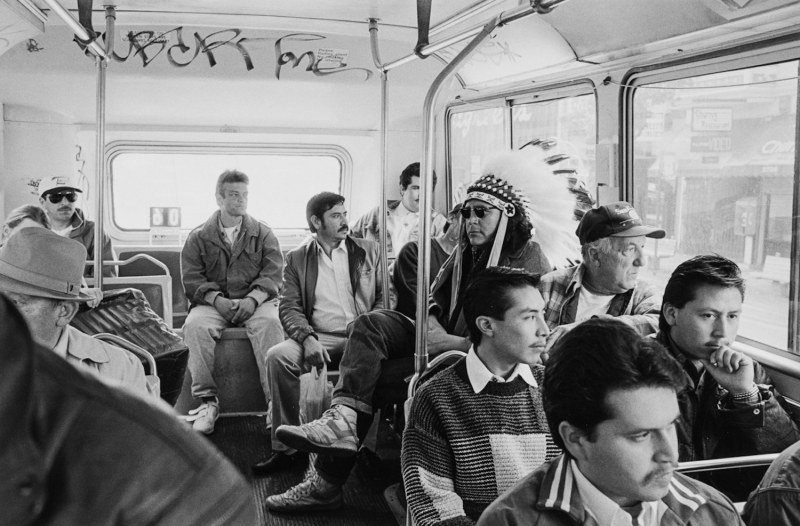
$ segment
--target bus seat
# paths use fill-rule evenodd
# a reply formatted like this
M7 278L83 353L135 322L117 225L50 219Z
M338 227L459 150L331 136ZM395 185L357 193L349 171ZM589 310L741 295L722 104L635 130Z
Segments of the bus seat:
M119 336L144 349L154 357L161 386L161 397L171 405L175 405L183 383L188 359L188 349L180 336L170 329L166 323L151 309L143 293L136 289L131 288L106 292L102 302L96 308L79 312L70 324L90 335L101 333L108 333Z
M188 303L183 288L181 279L180 258L181 247L164 246L158 247L146 246L142 247L125 247L118 249L118 256L120 260L130 261L133 257L139 254L147 255L148 259L138 259L119 267L119 276L123 277L151 275L158 269L166 268L172 278L171 285L172 327L177 328L182 327L188 312ZM159 266L149 258L156 260L162 266ZM158 274L164 271L159 269Z
M215 350L214 378L217 386L221 413L266 413L267 407L264 393L260 381L259 370L265 365L256 363L246 328L235 327L223 329ZM191 392L191 374L186 374L176 408L179 414L184 414L200 404L198 400L193 399Z

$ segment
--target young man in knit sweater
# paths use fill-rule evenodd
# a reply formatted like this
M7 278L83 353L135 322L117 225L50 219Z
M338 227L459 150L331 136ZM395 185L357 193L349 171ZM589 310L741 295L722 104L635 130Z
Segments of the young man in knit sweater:
M559 453L550 435L539 389L544 367L538 365L549 331L544 318L544 302L537 288L538 278L521 270L493 267L480 272L468 285L464 298L464 315L472 344L467 356L423 385L414 399L403 438L402 468L409 510L417 526L446 525L472 525L488 505L520 478Z

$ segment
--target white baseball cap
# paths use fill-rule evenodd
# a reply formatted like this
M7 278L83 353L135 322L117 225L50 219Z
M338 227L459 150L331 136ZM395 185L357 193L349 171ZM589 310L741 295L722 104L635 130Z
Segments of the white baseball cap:
M39 197L43 197L47 193L56 190L72 190L78 192L83 192L72 178L68 176L50 176L44 178L39 181L38 190Z

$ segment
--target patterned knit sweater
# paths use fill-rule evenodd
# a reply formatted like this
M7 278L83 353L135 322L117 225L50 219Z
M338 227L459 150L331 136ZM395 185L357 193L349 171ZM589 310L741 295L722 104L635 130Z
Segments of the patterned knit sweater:
M473 392L467 373L466 360L462 359L452 367L438 374L420 388L414 399L403 437L402 454L402 469L409 510L418 526L441 525L472 525L488 505L519 479L561 452L551 439L542 404L540 390L529 386L520 376L508 383L491 382L478 394ZM542 384L544 368L536 365L533 369L537 383Z

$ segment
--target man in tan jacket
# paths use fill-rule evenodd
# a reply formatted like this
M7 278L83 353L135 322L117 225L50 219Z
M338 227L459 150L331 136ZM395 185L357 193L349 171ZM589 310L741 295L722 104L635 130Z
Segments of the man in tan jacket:
M110 383L121 385L144 394L148 392L143 367L138 358L124 350L97 340L68 325L78 311L79 305L92 299L80 287L87 250L78 242L58 235L44 228L32 227L23 229L11 236L0 251L0 291L7 295L24 316L35 341L41 345L55 352L77 367L91 371Z

